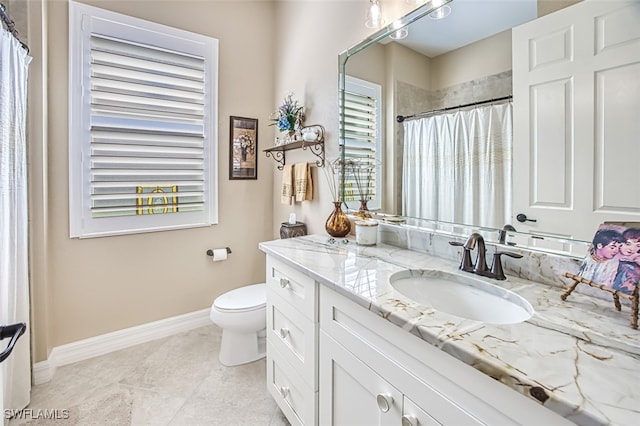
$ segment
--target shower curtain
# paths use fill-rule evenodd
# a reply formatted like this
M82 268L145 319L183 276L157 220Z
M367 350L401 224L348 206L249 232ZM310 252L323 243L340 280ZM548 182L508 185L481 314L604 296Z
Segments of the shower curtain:
M21 322L29 323L28 243L28 227L26 158L26 105L28 66L31 60L26 51L14 37L0 26L0 324L6 325ZM17 410L24 408L29 403L30 387L30 337L27 330L15 346L11 356L0 365L0 372L4 409ZM7 340L2 340L2 351L7 344Z
M510 222L512 201L511 197L512 155L512 102L502 104L485 106L436 115L404 122L403 183L403 215L422 218L500 228Z

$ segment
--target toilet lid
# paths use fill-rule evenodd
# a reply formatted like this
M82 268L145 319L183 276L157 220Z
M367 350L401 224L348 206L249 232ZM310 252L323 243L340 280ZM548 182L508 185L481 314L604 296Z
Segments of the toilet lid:
M258 309L264 307L266 304L266 285L262 283L238 288L225 293L215 299L214 304L215 308L221 311L246 311Z

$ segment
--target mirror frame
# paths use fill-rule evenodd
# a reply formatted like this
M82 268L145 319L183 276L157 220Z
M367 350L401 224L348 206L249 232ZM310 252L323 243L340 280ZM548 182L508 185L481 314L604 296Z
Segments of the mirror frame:
M424 4L382 28L365 39L340 53L338 57L339 121L340 178L339 183L342 204L345 203L344 197L345 191L345 153L343 148L345 143L344 122L345 110L344 112L345 96L346 66L350 57L387 37L399 29L408 25L424 17L453 0L442 0L442 4L436 7L432 6L430 2ZM545 252L573 258L583 258L591 242L574 239L565 239L547 235L514 231L508 232L534 242L534 244L518 244L518 248L528 250ZM391 216L400 217L405 221L403 225L394 224L398 226L408 226L412 228L426 230L439 233L444 233L454 236L465 237L472 232L480 231L484 236L486 241L490 243L499 244L498 236L502 230L495 228L484 227L459 223L446 222L430 219L406 217L395 215ZM572 248L567 251L560 251L535 246L536 240L545 240L552 241L558 244L569 244ZM575 251L575 245L581 248Z

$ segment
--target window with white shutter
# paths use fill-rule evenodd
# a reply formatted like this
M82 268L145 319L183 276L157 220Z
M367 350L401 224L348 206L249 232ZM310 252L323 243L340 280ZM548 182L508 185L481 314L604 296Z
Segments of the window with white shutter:
M211 225L217 223L217 93L218 41L212 38L122 15L70 1L70 42L69 157L70 237L90 237L145 232Z
M360 199L368 199L367 207L371 210L381 208L380 196L381 164L381 85L345 75L344 124L344 157L347 164L352 166L346 168L344 185L345 201L349 208L356 209L360 207Z

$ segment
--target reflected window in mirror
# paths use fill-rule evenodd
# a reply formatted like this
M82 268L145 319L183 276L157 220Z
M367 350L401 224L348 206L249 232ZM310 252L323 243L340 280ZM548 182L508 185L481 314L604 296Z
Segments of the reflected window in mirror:
M344 119L344 144L343 149L345 165L344 188L344 199L349 209L356 210L360 208L361 200L366 200L366 204L369 210L379 210L381 206L381 180L380 176L382 147L381 101L382 89L379 84L350 76L345 76Z

